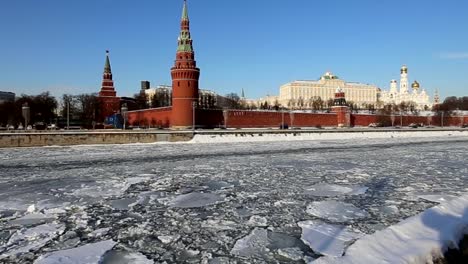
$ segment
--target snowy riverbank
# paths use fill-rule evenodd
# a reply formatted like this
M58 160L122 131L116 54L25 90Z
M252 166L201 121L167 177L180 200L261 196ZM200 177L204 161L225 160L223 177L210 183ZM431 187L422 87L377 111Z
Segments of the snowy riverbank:
M287 131L290 133L276 133L248 132L240 130L238 133L220 134L196 134L190 142L193 143L218 143L241 142L255 142L278 141L297 141L312 140L316 141L325 140L367 139L403 138L438 138L461 137L468 137L468 130L439 131L421 130L402 130L388 131L370 130L364 131L360 130L354 131L344 130L346 131L334 130L313 131L313 133L303 132L299 130L295 133L291 131Z

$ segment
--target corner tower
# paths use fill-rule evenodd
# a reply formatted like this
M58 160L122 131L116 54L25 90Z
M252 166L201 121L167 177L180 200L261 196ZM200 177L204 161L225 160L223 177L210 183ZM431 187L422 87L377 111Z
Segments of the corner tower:
M186 0L184 0L181 23L181 30L178 39L178 45L174 67L171 68L172 86L172 120L171 125L173 128L180 129L188 128L193 126L193 112L197 105L199 94L199 85L200 69L196 67L195 55L192 44L187 6Z
M99 99L101 106L100 121L104 121L106 117L108 117L119 111L120 105L120 98L116 96L116 92L114 86L109 56L109 51L106 51L106 57L103 75L102 85L99 94Z

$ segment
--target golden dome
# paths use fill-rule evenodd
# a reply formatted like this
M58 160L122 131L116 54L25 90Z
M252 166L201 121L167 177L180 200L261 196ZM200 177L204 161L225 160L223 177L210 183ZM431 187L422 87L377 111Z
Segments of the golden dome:
M401 73L408 73L408 69L406 65L403 65L401 69Z
M414 81L413 85L412 83L412 88L417 90L418 89L420 88L420 84L416 81Z

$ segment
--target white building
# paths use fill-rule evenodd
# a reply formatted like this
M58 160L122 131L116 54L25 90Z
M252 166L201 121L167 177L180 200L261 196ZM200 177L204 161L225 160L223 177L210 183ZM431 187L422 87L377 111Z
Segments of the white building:
M419 83L416 80L412 83L410 91L409 84L408 73L408 69L405 64L401 69L401 74L400 78L399 89L398 88L398 84L396 80L392 80L390 83L390 91L382 91L380 100L385 104L399 104L403 102L414 102L418 110L430 109L433 105L431 101L429 96L425 90L421 88Z
M325 103L334 98L335 91L339 87L345 92L347 101L355 104L359 106L363 106L367 104L371 104L375 105L377 101L377 95L379 91L378 86L354 82L346 82L330 72L326 72L318 81L294 81L286 84L280 87L280 95L278 96L278 100L281 105L292 108L312 108L313 101L319 99Z

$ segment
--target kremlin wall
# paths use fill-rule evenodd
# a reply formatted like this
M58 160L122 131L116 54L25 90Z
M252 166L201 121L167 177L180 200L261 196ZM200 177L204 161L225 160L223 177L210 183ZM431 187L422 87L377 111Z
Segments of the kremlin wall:
M197 66L190 31L190 23L186 1L184 1L178 45L174 65L170 70L172 79L172 106L168 107L130 111L126 115L127 124L142 127L151 126L155 127L176 129L203 128L262 128L273 127L277 128L285 123L290 127L342 127L367 126L372 123L389 123L393 119L392 124L406 126L412 123L440 126L458 126L468 123L468 116L460 117L446 117L442 118L435 116L398 116L394 117L351 113L346 104L346 96L345 92L352 88L336 89L334 103L331 113L283 112L279 111L202 109L198 107L200 70ZM99 96L102 103L102 121L110 114L120 112L119 98L116 97L108 53L106 59L101 90ZM404 91L406 91L406 77L407 71L402 70ZM338 78L330 78L335 81L339 81Z

